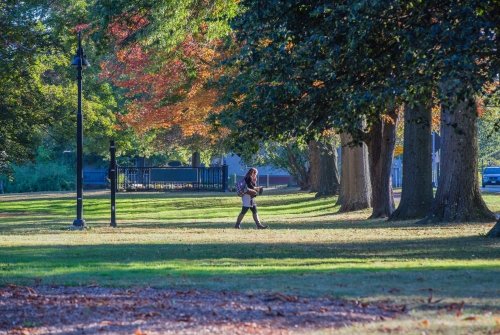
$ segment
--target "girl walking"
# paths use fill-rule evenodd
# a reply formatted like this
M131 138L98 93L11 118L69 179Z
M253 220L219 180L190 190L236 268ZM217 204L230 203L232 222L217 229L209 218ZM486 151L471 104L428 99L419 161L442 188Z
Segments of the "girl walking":
M246 183L247 189L245 193L242 197L242 209L240 213L237 218L237 221L235 226L236 230L241 228L241 222L249 209L252 211L253 219L258 229L264 229L268 228L267 226L262 224L260 221L257 210L257 205L255 201L255 197L259 194L262 194L263 188L256 186L258 172L256 168L250 168L246 174L244 179Z

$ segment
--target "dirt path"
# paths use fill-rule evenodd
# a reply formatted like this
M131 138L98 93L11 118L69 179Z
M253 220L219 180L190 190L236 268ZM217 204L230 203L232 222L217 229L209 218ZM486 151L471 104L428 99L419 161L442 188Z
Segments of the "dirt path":
M302 298L278 293L274 294L252 295L232 292L186 291L151 289L114 289L95 287L23 287L11 285L0 289L0 334L206 334L306 334L312 330L337 328L356 322L367 322L392 318L402 313L405 307L381 302L368 305L354 301L338 300L326 298Z

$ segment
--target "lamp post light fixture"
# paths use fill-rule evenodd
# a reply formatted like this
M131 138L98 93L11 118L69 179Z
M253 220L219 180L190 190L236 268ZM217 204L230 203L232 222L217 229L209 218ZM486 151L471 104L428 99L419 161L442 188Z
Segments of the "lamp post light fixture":
M83 218L83 131L82 126L83 126L82 103L82 69L86 66L90 66L86 58L81 45L81 32L78 32L78 48L76 54L71 61L71 65L76 66L77 72L78 101L77 112L77 189L77 217L73 222L72 228L77 229L81 229L85 228L85 221Z

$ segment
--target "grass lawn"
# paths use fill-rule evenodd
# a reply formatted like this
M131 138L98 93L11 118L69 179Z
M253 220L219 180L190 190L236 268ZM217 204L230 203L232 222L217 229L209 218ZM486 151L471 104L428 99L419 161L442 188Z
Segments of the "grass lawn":
M241 201L233 194L119 194L117 201L118 228L109 228L109 201L107 195L97 194L84 198L84 217L91 229L83 231L67 231L75 216L74 196L34 194L26 196L0 196L0 285L91 285L124 287L143 286L262 292L281 292L303 296L328 296L366 301L388 300L408 305L409 315L400 319L353 326L342 329L340 333L380 332L455 334L500 332L500 241L483 237L493 224L471 224L428 226L415 226L414 221L388 222L381 220L365 220L371 212L363 211L346 214L336 214L335 198L316 199L310 193L272 191L258 198L259 214L270 230L255 230L248 212L241 230L232 229ZM493 211L500 212L500 195L485 195L484 199ZM454 302L466 304L463 311L454 309Z

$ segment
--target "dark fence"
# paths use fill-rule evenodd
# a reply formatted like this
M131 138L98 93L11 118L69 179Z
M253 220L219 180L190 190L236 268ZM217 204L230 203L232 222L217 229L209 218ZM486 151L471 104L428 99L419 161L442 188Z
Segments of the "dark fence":
M228 167L225 165L221 167L118 167L118 180L117 185L118 191L168 191L181 190L204 191L219 191L223 192L227 190L228 172Z
M276 175L258 174L258 180L257 185L267 188L276 188L283 187L296 186L297 184L295 180L292 176L288 175ZM230 176L229 187L230 189L234 189L236 182L243 179L245 177L241 175L234 174Z

